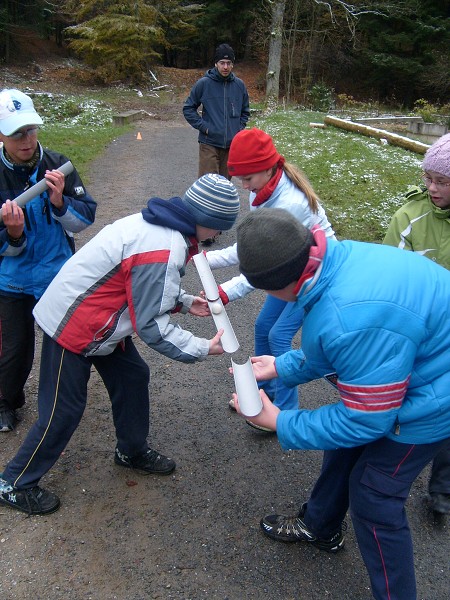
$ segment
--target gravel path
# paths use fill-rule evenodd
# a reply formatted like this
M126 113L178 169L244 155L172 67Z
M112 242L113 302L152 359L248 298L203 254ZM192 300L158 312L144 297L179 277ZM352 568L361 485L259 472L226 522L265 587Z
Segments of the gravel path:
M295 512L313 485L320 468L321 452L282 452L275 437L254 432L226 406L234 385L228 371L230 356L210 357L203 363L191 366L175 363L139 345L152 370L151 445L177 460L177 469L170 477L141 477L113 465L114 433L107 393L94 370L90 384L88 406L84 418L63 455L42 484L62 496L61 510L51 516L30 518L1 506L0 548L2 563L0 598L6 600L33 598L40 600L148 600L158 599L271 600L369 600L371 596L367 577L350 523L345 550L334 556L300 544L280 544L267 539L259 532L259 519L270 511ZM97 223L77 241L81 244L107 223L139 210L150 196L178 196L196 179L198 150L195 132L184 123L148 120L136 123L136 130L113 142L92 167L90 190L99 203ZM419 598L426 600L448 599L448 560L449 542L447 522L433 523L424 501L428 470L416 481L407 508L414 536ZM264 296L258 291L227 307L245 358L252 353L253 323ZM12 434L0 434L2 465L13 455L35 417L36 368L28 386L28 402L21 426ZM332 388L320 380L302 387L302 405L309 409L334 400ZM198 335L213 336L212 320L183 316L179 320ZM202 288L194 267L190 266L184 281L185 289L197 292ZM234 242L234 231L222 234L216 247ZM237 272L216 271L218 283ZM246 211L246 194L242 191L243 207Z

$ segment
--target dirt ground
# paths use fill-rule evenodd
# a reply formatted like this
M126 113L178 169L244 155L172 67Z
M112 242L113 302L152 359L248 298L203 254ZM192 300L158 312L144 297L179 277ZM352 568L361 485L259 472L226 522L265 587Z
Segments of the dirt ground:
M178 467L170 477L141 476L113 464L115 437L107 394L95 370L91 376L86 414L63 455L41 484L61 496L60 511L45 517L30 517L1 506L0 552L1 558L0 597L5 600L32 598L39 600L244 600L369 600L371 596L367 575L349 522L346 548L336 555L329 555L309 546L282 544L266 539L259 529L259 518L272 511L294 513L311 490L320 468L321 452L283 452L274 436L257 433L226 406L234 385L228 371L230 356L213 357L193 366L172 362L136 341L151 369L151 424L150 445L175 459ZM134 131L114 141L91 167L89 190L99 203L96 223L76 239L80 246L106 223L140 210L148 198L155 195L165 198L183 193L196 177L198 148L195 133L179 116L169 121L152 119L136 122ZM448 599L448 522L434 522L425 502L428 469L416 481L407 506L414 538L419 598L425 600ZM263 293L255 292L226 309L241 344L236 360L244 360L253 353L253 322L263 301ZM27 387L27 403L22 422L14 433L0 435L1 467L12 457L36 416L37 362ZM332 387L318 380L301 388L302 407L311 408L336 399ZM179 324L200 336L213 337L213 320L180 315ZM185 289L196 293L202 288L194 267L190 264L184 282ZM227 246L234 241L234 231L223 233L215 247ZM232 269L215 271L218 283L237 273ZM247 211L247 196L240 188L243 212Z

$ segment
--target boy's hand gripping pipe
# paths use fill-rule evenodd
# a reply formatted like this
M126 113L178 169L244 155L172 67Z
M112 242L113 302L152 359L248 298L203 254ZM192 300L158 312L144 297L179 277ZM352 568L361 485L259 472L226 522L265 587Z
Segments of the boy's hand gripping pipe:
M43 178L38 182L31 187L15 198L13 200L21 207L34 198L43 192L49 187L45 178ZM70 160L66 162L55 170L57 170L62 173L66 176L71 173L74 169L73 165ZM0 212L0 222L2 222L2 217Z
M221 341L224 351L228 353L232 353L238 350L239 344L220 297L218 288L208 262L203 252L201 252L193 256L193 259L203 286L208 305L215 323L217 330L222 329L224 330Z

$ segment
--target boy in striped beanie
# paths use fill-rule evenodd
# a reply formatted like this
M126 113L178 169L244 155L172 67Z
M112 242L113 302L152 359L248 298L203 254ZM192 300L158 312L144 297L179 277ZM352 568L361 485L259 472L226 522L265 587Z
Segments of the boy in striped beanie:
M171 321L171 314L177 312L209 317L208 303L203 298L186 293L180 285L189 257L198 251L198 242L232 226L239 212L239 197L233 184L221 175L206 174L189 187L184 196L167 199L152 198L141 212L118 220L104 228L69 259L50 285L34 309L35 319L44 332L41 359L42 369L38 395L39 417L16 455L7 465L0 479L0 504L32 514L47 514L58 510L60 503L57 495L38 486L41 477L50 470L61 454L80 422L87 400L87 385L93 366L97 369L110 395L117 440L113 456L117 466L136 470L143 474L167 475L175 469L175 461L148 446L149 426L149 367L139 354L132 337L135 333L147 345L168 358L190 364L223 352L220 332L211 339L199 338Z

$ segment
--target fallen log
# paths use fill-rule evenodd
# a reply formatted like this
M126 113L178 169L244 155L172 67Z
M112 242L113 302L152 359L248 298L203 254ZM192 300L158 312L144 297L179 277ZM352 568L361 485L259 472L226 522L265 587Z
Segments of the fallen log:
M327 115L324 119L324 123L327 125L331 125L339 128L357 133L370 137L387 140L390 144L395 145L420 154L424 154L430 146L421 142L386 131L347 120Z

